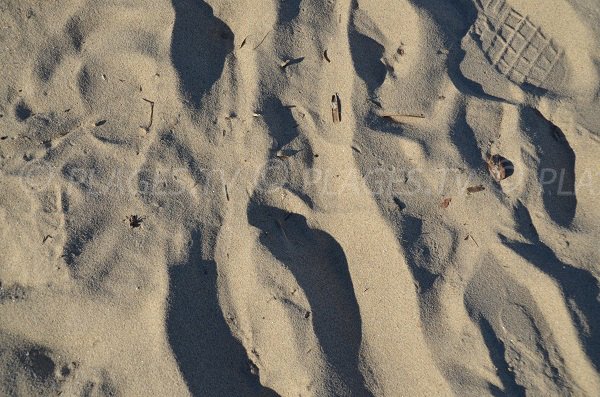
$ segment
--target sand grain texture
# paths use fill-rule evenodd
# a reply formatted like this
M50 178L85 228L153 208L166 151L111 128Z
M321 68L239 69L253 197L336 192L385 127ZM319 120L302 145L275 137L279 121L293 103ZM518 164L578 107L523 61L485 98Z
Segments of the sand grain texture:
M550 395L591 396L600 394L600 253L598 243L600 224L600 4L593 0L531 2L523 0L438 0L368 1L264 0L59 1L3 0L0 9L0 395L13 396L351 396Z

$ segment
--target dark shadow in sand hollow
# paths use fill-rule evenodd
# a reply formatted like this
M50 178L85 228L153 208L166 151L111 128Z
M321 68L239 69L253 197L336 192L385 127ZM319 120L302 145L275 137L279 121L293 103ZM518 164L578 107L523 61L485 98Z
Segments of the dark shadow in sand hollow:
M536 267L555 280L562 291L574 323L578 331L581 342L596 369L600 369L600 286L597 279L587 270L575 267L560 260L551 248L539 240L537 231L533 225L529 211L520 203L515 209L515 217L518 223L518 230L530 239L529 243L510 240L504 236L500 235L501 242Z
M278 396L275 392L261 385L257 377L251 374L248 358L242 345L232 334L225 320L217 298L217 277L215 261L202 260L198 247L201 238L196 234L188 262L169 268L170 290L167 323L167 329L169 341L190 392L194 396L260 396L271 397Z
M540 241L531 244L511 241L501 236L504 244L512 249L526 260L551 277L556 281L562 291L584 348L587 352L590 359L597 369L600 368L600 305L598 299L600 292L600 288L596 279L589 271L572 266L559 260L551 249Z
M292 109L288 106L284 105L281 100L275 97L268 97L263 100L262 106L263 108L263 118L267 126L269 134L273 140L271 149L275 151L283 148L299 136L299 133L297 129L297 123L292 113Z
M279 2L278 22L281 24L288 23L292 21L299 15L300 11L300 6L301 0L285 0Z
M521 121L522 129L527 132L529 137L536 148L539 160L538 167L538 177L543 189L543 201L546 211L552 220L562 227L569 227L575 216L577 204L577 199L575 189L575 164L576 156L561 130L549 121L538 111L529 107L524 107L521 112Z
M172 34L171 51L172 62L179 76L183 93L195 108L199 108L202 97L220 77L223 71L226 57L233 49L234 35L230 28L221 20L214 15L211 7L201 0L172 0L175 13L175 21Z
M352 25L349 29L349 36L351 55L355 70L358 75L366 84L369 95L373 96L376 89L382 85L386 76L386 67L381 60L383 56L385 48L379 43L373 39L357 31Z
M450 130L450 137L454 145L464 160L472 170L476 170L485 166L481 155L481 151L474 131L469 124L467 120L466 109L465 107L459 107L457 115Z
M359 351L361 343L361 319L357 302L344 251L334 238L326 232L309 227L306 218L298 214L290 213L273 207L251 203L248 210L248 222L261 230L260 242L283 264L290 270L298 283L305 293L312 311L310 315L315 332L327 361L330 367L355 396L370 396L371 394L364 385L364 380L358 366Z
M418 286L419 293L426 293L432 289L435 282L439 275L435 274L428 267L434 260L433 256L429 247L422 239L423 227L423 221L416 217L407 215L402 217L402 230L403 232L401 242L406 253L407 263L414 279Z
M490 324L484 317L479 319L479 325L484 342L490 354L490 358L493 364L496 369L496 373L505 388L501 391L492 386L490 392L495 396L525 396L525 388L517 383L515 375L505 358L505 354L506 348L503 341L498 337Z

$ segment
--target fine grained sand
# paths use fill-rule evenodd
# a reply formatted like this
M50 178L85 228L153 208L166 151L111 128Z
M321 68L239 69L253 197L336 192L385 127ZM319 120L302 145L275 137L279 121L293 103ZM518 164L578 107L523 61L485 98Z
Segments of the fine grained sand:
M600 4L595 0L403 0L399 1L327 0L137 0L1 0L0 9L0 396L339 396L560 395L589 396L600 395L599 211L600 161ZM509 177L497 183L485 165L489 155L502 155ZM331 97L339 95L341 122L334 122Z

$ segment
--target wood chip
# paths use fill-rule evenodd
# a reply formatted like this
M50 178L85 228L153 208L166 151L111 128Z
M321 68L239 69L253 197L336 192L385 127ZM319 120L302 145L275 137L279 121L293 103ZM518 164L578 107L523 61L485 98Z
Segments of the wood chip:
M339 96L336 92L336 94L332 95L331 104L332 116L334 124L335 123L340 123L341 121L341 101Z
M467 191L470 195L470 193L474 193L479 192L485 190L485 187L482 185L478 185L476 186L472 186L467 188Z
M440 205L443 208L448 208L450 204L452 199L450 198L445 198Z
M281 63L280 62L280 66L282 69L286 69L289 66L300 63L301 62L305 59L304 57L301 57L297 58L287 59Z

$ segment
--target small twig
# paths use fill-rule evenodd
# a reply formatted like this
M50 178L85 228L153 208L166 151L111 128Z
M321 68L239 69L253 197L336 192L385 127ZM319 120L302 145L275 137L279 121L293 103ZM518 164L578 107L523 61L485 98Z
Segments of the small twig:
M479 246L477 242L469 233L465 239L466 240L470 238L471 238L471 240L475 243L478 248Z
M224 189L225 187L225 192L227 201L230 201L230 197L229 196L227 184L225 184Z
M154 102L149 100L145 98L141 98L145 101L149 103L151 108L150 119L149 125L147 127L139 126L142 128L147 132L149 132L151 127L153 123L154 104Z
M485 187L482 185L478 185L476 186L472 186L467 188L467 192L468 194L475 193L485 190Z
M269 30L265 35L261 41L252 49L255 50L262 44L269 34L270 34L271 30Z
M425 118L424 114L385 114L381 117L388 118L400 117L419 118Z
M326 49L323 54L325 60L330 63L331 61L329 57L328 56L328 52Z

